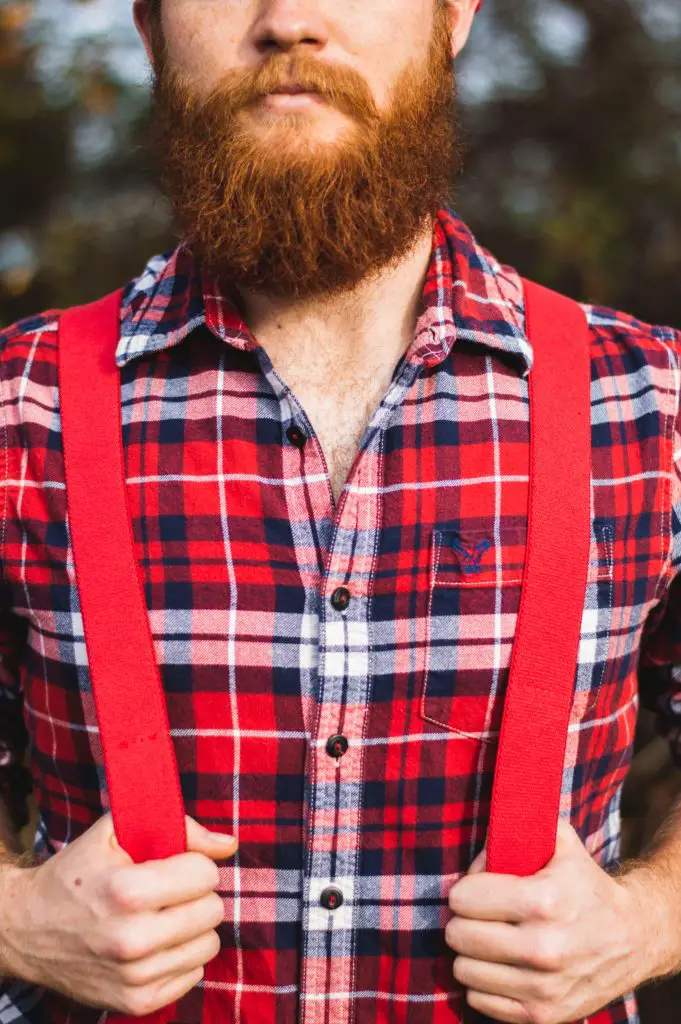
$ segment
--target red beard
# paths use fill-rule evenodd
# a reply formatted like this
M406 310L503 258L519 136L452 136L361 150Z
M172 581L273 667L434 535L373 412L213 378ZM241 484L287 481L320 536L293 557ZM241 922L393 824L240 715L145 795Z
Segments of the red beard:
M446 10L438 9L427 59L402 71L386 110L380 112L364 79L353 69L330 65L313 57L276 55L255 71L230 71L207 98L201 98L173 69L158 44L155 65L153 139L161 170L161 186L172 203L184 241L226 290L241 286L281 298L297 299L349 291L361 281L407 255L441 205L450 200L452 178L461 163L450 40L450 20ZM307 111L269 113L248 106L291 78L346 115L346 123L332 141L315 140L314 118L327 116Z

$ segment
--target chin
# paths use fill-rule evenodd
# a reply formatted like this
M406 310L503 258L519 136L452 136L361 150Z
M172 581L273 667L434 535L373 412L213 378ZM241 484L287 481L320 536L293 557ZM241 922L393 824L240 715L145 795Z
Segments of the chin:
M290 149L300 149L306 146L315 150L344 141L349 135L349 121L344 115L338 114L327 115L300 109L299 111L273 112L266 111L251 118L254 136L268 146L272 145L273 135L286 132L285 139L277 139L277 145Z

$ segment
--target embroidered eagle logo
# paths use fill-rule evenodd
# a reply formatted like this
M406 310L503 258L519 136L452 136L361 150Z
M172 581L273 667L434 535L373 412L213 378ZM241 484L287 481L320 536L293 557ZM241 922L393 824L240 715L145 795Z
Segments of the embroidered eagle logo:
M484 554L491 547L491 543L487 538L472 547L467 546L455 537L452 542L452 547L461 557L461 569L466 574L482 573L483 569L480 563Z

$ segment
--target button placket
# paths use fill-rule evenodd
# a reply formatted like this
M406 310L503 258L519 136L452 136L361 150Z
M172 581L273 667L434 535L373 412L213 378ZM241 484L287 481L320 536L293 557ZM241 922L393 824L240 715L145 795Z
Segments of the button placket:
M353 963L351 944L361 820L362 745L354 739L363 737L368 703L370 673L369 660L369 610L377 531L380 527L377 481L368 479L379 462L375 453L365 453L357 468L365 467L361 494L346 493L329 558L320 602L317 694L319 703L312 741L310 777L313 793L307 834L309 875L305 880L306 898L303 922L304 952L307 966L301 998L301 1024L322 1024L325 1004L318 994L349 993L352 989ZM323 967L329 955L328 943L337 966L330 982Z

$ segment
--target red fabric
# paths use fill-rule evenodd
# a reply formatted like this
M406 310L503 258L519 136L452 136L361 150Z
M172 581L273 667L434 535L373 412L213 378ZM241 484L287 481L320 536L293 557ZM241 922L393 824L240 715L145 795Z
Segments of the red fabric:
M487 842L486 871L527 877L542 869L554 857L566 740L572 702L589 563L591 453L589 336L587 319L578 304L540 286L524 280L527 327L535 358L530 380L530 476L526 564L495 770ZM555 563L555 536L570 536L569 558L564 561L558 574ZM490 1018L466 1006L464 1013L467 1024L494 1024Z
M59 347L59 372L68 512L79 595L114 827L119 843L135 862L163 858L186 851L185 813L160 676L152 642L146 603L135 552L127 497L120 422L120 374L114 358L119 335L120 290L91 305L64 312ZM173 1015L174 1005L144 1019L163 1024ZM121 1024L127 1018L110 1015L110 1024ZM93 430L92 409L97 410L97 426Z
M527 331L536 357L530 380L530 479L526 565L496 766L488 837L487 870L527 876L536 873L554 856L566 738L572 701L589 562L591 437L590 416L590 372L588 326L584 313L576 303L538 285L525 281ZM570 536L569 555L556 573L555 538Z

